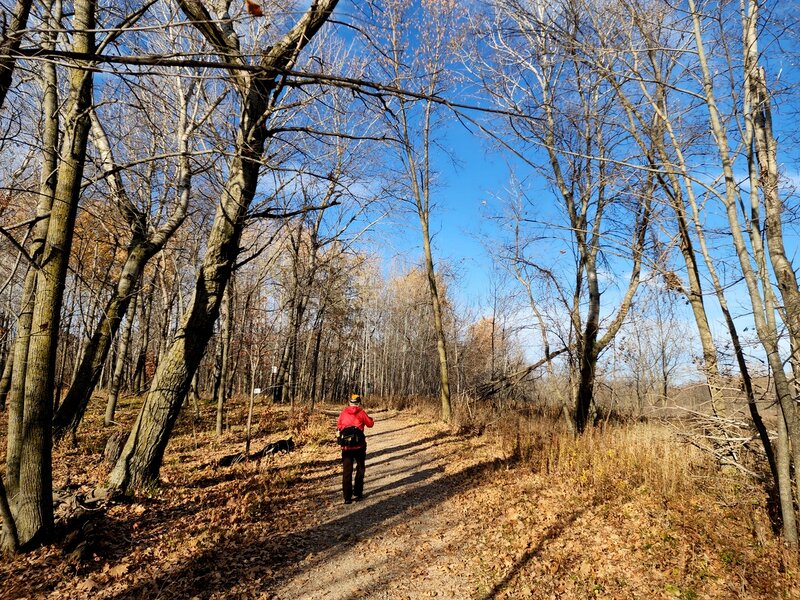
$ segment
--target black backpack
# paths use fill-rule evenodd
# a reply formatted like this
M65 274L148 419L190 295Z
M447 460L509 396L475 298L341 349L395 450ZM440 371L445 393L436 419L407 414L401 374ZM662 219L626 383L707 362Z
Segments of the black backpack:
M362 445L365 441L365 435L362 430L355 426L350 426L339 431L337 438L337 443L341 446L346 446L350 447Z

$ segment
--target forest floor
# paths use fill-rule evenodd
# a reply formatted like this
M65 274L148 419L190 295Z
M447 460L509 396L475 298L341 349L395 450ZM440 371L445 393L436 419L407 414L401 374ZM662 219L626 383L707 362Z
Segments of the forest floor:
M574 465L574 477L542 467L494 434L460 435L406 412L375 411L376 426L369 432L365 498L350 505L342 504L339 451L333 440L334 418L264 407L252 450L291 434L298 444L293 451L223 468L218 460L244 448L241 429L217 439L204 423L183 415L162 470L163 484L127 503L110 505L83 527L90 544L82 554L72 551L70 538L0 563L0 598L109 599L145 598L388 599L444 598L625 599L753 599L800 598L800 582L796 565L771 531L762 500L734 476L716 478L700 473L690 488L667 494L653 481L626 479L613 467L600 478ZM92 427L77 449L58 447L56 454L56 486L87 492L108 470L101 457L107 431ZM611 466L619 449L605 448Z

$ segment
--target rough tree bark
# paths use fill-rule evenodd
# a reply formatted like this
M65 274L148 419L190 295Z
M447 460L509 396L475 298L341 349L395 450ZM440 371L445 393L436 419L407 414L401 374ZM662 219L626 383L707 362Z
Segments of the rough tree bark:
M265 122L274 101L282 89L281 73L295 63L298 54L328 19L339 0L316 0L283 37L261 55L258 72L232 70L231 76L241 100L241 111L234 151L228 167L228 178L219 201L193 295L183 319L163 360L158 367L146 399L120 457L109 477L110 488L127 493L157 480L164 452L184 397L212 333L224 292L239 250L239 242L247 210L256 192L261 157L269 133ZM234 33L224 33L200 0L179 0L180 9L226 62L246 63Z
M13 499L14 512L21 545L34 544L48 534L53 524L51 459L52 445L52 431L51 427L56 353L64 286L80 192L89 128L89 112L92 102L92 71L79 64L69 69L69 89L55 194L40 266L37 272L30 339L25 377L22 432L19 474L19 489ZM74 3L74 30L72 47L75 52L90 54L95 51L94 32L96 4L94 0L80 0Z
M186 99L179 81L177 85L180 99L179 107L178 142L179 163L177 189L177 202L169 219L160 227L150 232L148 215L130 199L113 156L110 142L96 114L92 112L92 127L94 143L102 159L104 172L120 211L125 217L132 231L132 236L127 249L127 256L113 293L106 305L99 322L82 356L72 384L63 402L56 413L53 426L55 439L60 439L70 431L75 434L99 380L105 362L124 315L137 292L141 276L148 261L162 249L185 219L188 209L191 186L190 156L189 139L194 124L187 124Z
M50 213L56 188L58 161L58 145L60 125L58 85L55 65L46 61L42 66L43 100L42 163L36 215L38 219L33 231L29 253L34 262L29 267L24 280L19 313L17 319L16 335L12 352L13 369L11 373L8 397L9 416L6 459L7 471L6 485L10 497L15 497L19 482L19 465L21 449L25 376L27 368L36 273L47 233ZM47 49L54 49L56 41L57 23L61 16L55 12L55 7L61 5L51 0L44 5L45 22L52 32L43 36L42 46Z
M11 380L13 369L13 358L14 356L13 351L14 345L12 343L4 364L3 369L2 376L0 376L0 411L4 411L6 407L8 393L9 393L11 385Z

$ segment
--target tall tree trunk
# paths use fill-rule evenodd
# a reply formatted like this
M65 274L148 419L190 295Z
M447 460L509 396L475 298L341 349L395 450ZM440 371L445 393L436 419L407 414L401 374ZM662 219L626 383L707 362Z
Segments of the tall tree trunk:
M149 286L147 293L142 295L142 316L140 320L142 331L138 348L135 357L134 366L130 382L131 388L136 394L140 394L144 392L147 381L146 365L148 349L150 345L151 323L151 318L155 291L155 275Z
M725 181L725 192L722 196L731 230L732 238L753 308L754 320L759 339L766 352L768 363L773 372L776 392L786 423L790 445L800 437L800 430L793 398L787 381L777 342L777 331L774 321L774 307L771 301L771 288L769 282L764 288L765 298L761 296L758 284L758 277L753 268L737 213L738 193L727 134L721 120L714 92L711 71L706 58L699 15L694 0L689 0L688 5L693 21L693 29L697 50L710 126L716 143ZM787 543L795 548L798 544L798 531L793 507L782 502L783 532ZM750 236L762 280L766 275L760 239L756 232L758 224L752 223ZM784 488L791 489L791 481L780 479L781 499L785 494ZM781 466L782 458L777 459L779 475L783 470ZM749 93L746 85L745 94Z
M426 272L429 288L434 320L434 327L436 335L440 386L441 420L448 424L452 419L452 406L451 402L449 373L445 332L441 301L435 271L431 248L428 215L419 214L422 227L423 247L425 258Z
M317 384L319 359L325 312L325 307L323 304L319 309L314 329L314 346L311 358L311 365L309 377L310 387L309 394L312 412L313 411L317 400Z
M251 437L252 425L254 409L254 405L256 378L256 368L258 361L258 357L254 355L250 355L250 388L247 419L246 426L246 443L244 452L245 458L249 460L250 453Z
M71 357L78 357L82 354L83 338L83 330L81 329L77 351L72 352L71 348L72 344L71 335L73 328L73 321L76 310L78 278L73 278L72 293L67 295L69 299L69 308L61 318L67 317L64 329L66 334L64 343L62 345L62 354L60 367L56 373L57 381L54 399L54 411L58 410L63 387L67 378L67 360ZM73 364L73 374L70 380L74 380L75 373L74 368L77 368L78 362L76 359Z
M777 345L776 301L769 274L761 236L766 240L769 258L783 302L782 318L788 329L791 349L796 349L800 334L800 320L797 315L800 305L800 293L792 266L785 254L781 216L783 207L778 191L777 146L772 133L772 123L769 96L763 69L758 66L758 3L750 0L742 14L745 82L744 88L745 110L745 128L751 189L750 237L763 289L767 328L759 332L768 335L768 352L780 403L778 444L776 461L779 495L786 539L791 546L798 547L797 518L794 505L800 498L800 491L791 482L791 453L794 453L794 470L800 465L800 417ZM765 215L763 231L760 226L758 189L762 193ZM794 487L794 502L790 493ZM755 403L750 403L752 414Z
M292 320L292 324L290 332L291 341L289 347L288 365L286 383L284 387L284 401L288 400L293 407L299 387L299 378L298 349L300 342L300 332L304 317L307 298L306 292L304 289L300 291Z
M418 108L403 97L398 99L396 112L386 111L389 127L396 132L398 157L402 165L408 189L408 201L417 214L422 240L425 273L428 283L437 355L438 385L442 421L448 424L452 419L452 407L446 334L443 310L443 291L437 283L435 264L432 256L430 226L431 196L433 181L432 152L434 148L435 104L429 97ZM402 87L409 80L417 81L421 89L431 96L437 95L452 84L446 67L448 52L455 40L451 35L458 27L458 15L454 9L458 3L421 3L423 20L418 39L424 41L426 48L418 53L410 49L420 44L405 37L406 23L412 3L389 1L381 12L377 35L386 34L388 68L397 86ZM420 370L421 379L427 393L431 382L426 376L425 370Z
M448 424L452 418L452 410L446 340L439 287L436 278L435 267L432 255L430 229L429 231L430 208L430 146L432 102L427 102L424 112L422 128L421 157L416 157L408 120L408 114L405 102L400 102L400 113L404 144L407 173L421 229L426 276L428 283L437 347L441 412L441 420Z
M48 534L53 524L51 455L52 447L52 431L51 427L56 353L64 287L80 193L89 129L89 112L92 102L92 70L73 68L69 72L70 87L55 195L40 267L37 276L25 386L23 421L23 442L20 457L20 477L18 494L15 499L17 526L21 545L35 543ZM73 51L88 54L94 53L95 0L80 0L75 2Z
M44 127L42 133L42 165L36 214L38 221L34 227L29 254L34 262L29 268L23 283L20 310L18 317L12 359L14 366L11 377L8 401L9 413L6 456L7 474L6 484L9 497L15 497L19 486L20 453L23 441L22 433L25 380L28 364L28 357L36 278L36 273L44 246L49 224L49 218L56 190L58 162L58 146L60 125L59 112L58 83L55 65L47 60L42 67L43 100L42 105ZM51 0L44 7L47 25L52 32L43 36L42 45L46 50L55 48L61 4Z
M229 175L219 202L191 301L171 344L158 368L144 404L121 455L109 477L110 487L129 493L141 486L157 481L164 452L183 400L213 331L224 292L239 250L239 242L247 210L256 192L260 162L268 132L265 122L274 97L280 92L279 73L294 63L298 54L329 17L338 0L317 0L280 41L265 51L261 58L261 70L256 74L234 71L232 77L241 96L242 112L233 155L228 168ZM179 0L180 7L202 35L229 61L245 61L238 53L238 45L223 34L201 3Z
M746 84L751 111L749 115L755 153L758 166L758 182L763 198L765 213L763 233L766 239L769 257L783 304L781 314L789 333L791 353L795 354L800 346L800 290L792 263L787 256L783 238L782 213L784 206L779 194L779 177L777 159L777 143L774 137L769 92L763 67L758 66L757 28L758 24L758 1L749 0L749 16L744 22ZM797 404L793 401L786 404L789 408L785 415L787 419L796 424L794 429L789 425L790 446L794 454L794 471L800 469L800 425ZM796 502L800 502L800 489L795 488ZM799 356L793 355L790 360L792 364L797 364ZM751 184L757 181L751 177ZM788 407L782 404L785 412Z
M599 288L597 284L597 275L593 259L586 265L587 281L589 288L589 302L588 311L583 331L578 346L578 380L575 395L575 427L579 433L583 432L589 424L590 409L592 404L596 370L597 356L596 344L599 330L600 296Z
M111 487L127 493L157 481L166 445L193 376L200 362L219 312L219 306L236 257L246 210L255 192L259 163L242 155L244 150L251 156L260 156L264 141L263 127L257 125L252 117L264 114L266 97L256 113L248 111L243 117L237 145L239 149L229 168L230 176L217 209L206 252L188 309L171 343L159 365L144 404L121 455L109 477Z

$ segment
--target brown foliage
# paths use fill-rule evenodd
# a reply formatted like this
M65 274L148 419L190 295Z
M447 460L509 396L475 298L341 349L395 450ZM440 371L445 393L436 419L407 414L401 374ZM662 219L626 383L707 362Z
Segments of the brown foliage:
M338 555L357 543L364 555L386 562L387 570L373 574L378 578L390 573L388 565L402 565L405 579L386 579L386 598L425 597L413 590L452 589L457 584L464 594L450 597L505 598L753 598L797 597L796 569L770 530L762 494L739 477L718 474L703 457L677 444L664 430L646 424L594 430L577 439L548 419L487 414L483 437L453 436L424 424L418 411L401 418L409 434L395 458L390 447L374 460L396 460L417 448L423 460L445 459L449 474L474 473L449 479L447 495L412 497L409 510L386 522L375 507L367 507L362 518L375 524L357 539L318 537L331 513L337 515L329 489L339 480L338 449L332 440L333 416L257 405L260 425L253 442L257 447L296 432L297 451L217 469L216 458L243 447L246 403L240 400L231 407L231 429L221 441L213 437L213 407L205 405L200 423L183 417L168 449L161 487L145 490L131 503L110 506L104 516L88 521L84 539L70 538L0 565L0 597L101 598L170 597L269 597L288 568L310 568L324 546ZM78 449L58 448L56 463L57 486L81 491L101 480L106 468L102 461L103 443L110 431L99 426L101 415L90 414L89 435ZM478 456L500 456L499 468L478 472L465 468ZM128 428L139 402L130 400L120 408L121 429ZM401 485L381 504L408 493Z
M260 16L258 17L264 16L263 10L261 6L252 0L246 0L246 8L248 13L253 16Z

